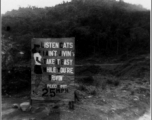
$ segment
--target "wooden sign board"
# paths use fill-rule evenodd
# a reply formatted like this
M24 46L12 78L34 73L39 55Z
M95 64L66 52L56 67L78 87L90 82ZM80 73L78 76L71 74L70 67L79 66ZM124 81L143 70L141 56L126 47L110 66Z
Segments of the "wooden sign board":
M31 99L34 100L67 100L74 101L74 75L75 71L74 67L75 63L75 50L74 52L75 46L75 39L73 38L34 38L33 40L32 38L31 49L32 47L31 58L32 58L31 63Z

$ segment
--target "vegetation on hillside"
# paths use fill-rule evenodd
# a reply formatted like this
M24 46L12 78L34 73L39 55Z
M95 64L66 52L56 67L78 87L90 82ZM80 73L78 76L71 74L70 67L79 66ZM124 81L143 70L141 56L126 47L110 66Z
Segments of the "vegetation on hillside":
M2 45L3 53L3 68L6 68L6 66L13 65L21 61L27 61L30 65L31 41L32 38L49 38L56 37L54 38L67 37L76 37L76 59L84 57L88 57L94 55L101 57L118 56L123 56L125 59L132 56L142 54L149 53L150 51L150 15L150 11L145 9L140 6L133 5L123 2L122 0L118 2L114 0L73 0L70 2L64 2L60 4L53 7L39 8L32 6L25 8L21 8L21 7L17 10L13 10L2 15L2 39L3 47ZM18 53L22 51L24 55Z
M147 10L139 6L126 3L121 0L119 2L115 0L73 0L70 2L64 2L53 7L39 8L32 6L25 8L20 8L17 10L13 10L2 15L2 92L3 98L2 115L4 119L43 119L61 119L65 120L70 119L75 120L79 119L88 120L100 120L98 119L114 120L137 119L147 111L149 111L150 99L150 33L150 11ZM75 37L76 49L75 83L75 95L80 101L75 103L75 110L71 112L64 103L58 104L51 102L42 102L34 104L32 103L31 111L27 113L19 111L21 109L13 109L11 106L13 102L19 104L24 101L28 101L30 97L31 81L31 38L60 38L63 37ZM147 118L151 118L149 114Z
M3 74L2 78L3 88L3 92L4 94L15 91L19 91L23 88L30 88L30 72L31 46L31 38L52 38L71 37L75 37L76 49L76 61L81 60L80 64L86 63L87 59L83 59L89 57L88 61L91 63L91 60L99 59L105 59L102 61L112 60L111 57L117 58L117 62L131 58L137 56L144 54L149 54L150 50L150 11L143 8L141 6L133 5L123 2L122 0L118 2L114 0L73 0L70 2L64 2L60 4L53 7L40 8L32 6L25 8L20 8L17 10L13 10L6 13L2 15L2 62ZM95 66L89 68L84 68L84 72L79 71L76 67L76 74L82 73L84 75L94 75L100 73L101 70L103 74L111 73ZM116 71L123 71L117 75L123 75L126 71L121 68L117 68ZM129 70L133 67L129 66L125 70ZM141 67L143 71L146 68ZM15 68L16 65L21 67ZM25 65L28 66L26 69ZM5 69L9 68L9 70Z

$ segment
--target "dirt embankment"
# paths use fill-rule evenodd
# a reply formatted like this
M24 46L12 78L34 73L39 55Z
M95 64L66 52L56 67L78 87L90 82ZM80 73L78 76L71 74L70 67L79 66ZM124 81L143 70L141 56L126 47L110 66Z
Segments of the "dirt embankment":
M148 55L141 55L143 56L133 58L124 63L122 66L118 67L115 69L114 70L116 75L121 77L123 76L132 77L141 78L146 77L150 77L150 56Z
M67 104L58 104L58 109L51 108L48 104L36 104L32 107L34 112L28 112L26 113L19 110L12 110L11 105L15 102L19 103L28 100L27 98L23 99L24 95L18 98L13 97L11 98L3 98L3 106L2 110L3 120L10 120L25 119L29 120L30 118L34 118L37 120L44 120L56 118L58 120L105 120L150 120L150 114L148 114L150 107L150 62L148 54L143 56L133 58L126 62L122 65L114 66L116 65L92 65L82 66L76 67L76 82L75 80L76 86L77 94L80 100L79 102L75 103L75 111L69 111ZM50 113L48 116L47 114L49 109Z

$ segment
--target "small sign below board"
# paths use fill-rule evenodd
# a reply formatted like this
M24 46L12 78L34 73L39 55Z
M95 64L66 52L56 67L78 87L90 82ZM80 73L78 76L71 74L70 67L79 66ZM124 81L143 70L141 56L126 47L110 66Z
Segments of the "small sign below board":
M57 100L74 101L74 89L75 91L74 85L74 81L75 67L74 69L75 61L75 39L73 38L34 38L33 40L32 38L31 49L32 47L31 54L31 59L32 57L31 64L31 100Z

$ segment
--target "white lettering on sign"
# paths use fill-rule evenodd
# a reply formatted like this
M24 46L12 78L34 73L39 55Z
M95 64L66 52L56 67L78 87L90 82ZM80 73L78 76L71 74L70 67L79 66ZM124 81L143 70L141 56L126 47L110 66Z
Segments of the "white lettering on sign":
M56 73L56 67L47 67L47 72L52 73Z
M64 59L64 65L72 65L73 61L72 59Z
M44 48L59 48L59 43L55 42L44 42Z
M55 50L51 51L48 51L48 55L51 56L57 56L57 51Z
M57 64L59 65L61 60L62 59L57 59Z
M47 88L57 88L57 85L55 84L47 84Z
M67 85L60 85L60 88L67 88Z
M55 62L55 59L47 59L46 62L46 64L53 64L54 66Z
M72 55L72 52L70 51L62 51L62 56L67 56L67 57Z
M64 42L63 44L63 48L73 48L73 43L71 42Z
M73 65L73 60L71 59L57 59L57 65Z
M60 69L60 73L68 73L73 74L73 68L65 67L61 67Z
M63 79L63 75L52 75L52 80L55 81L62 81Z

